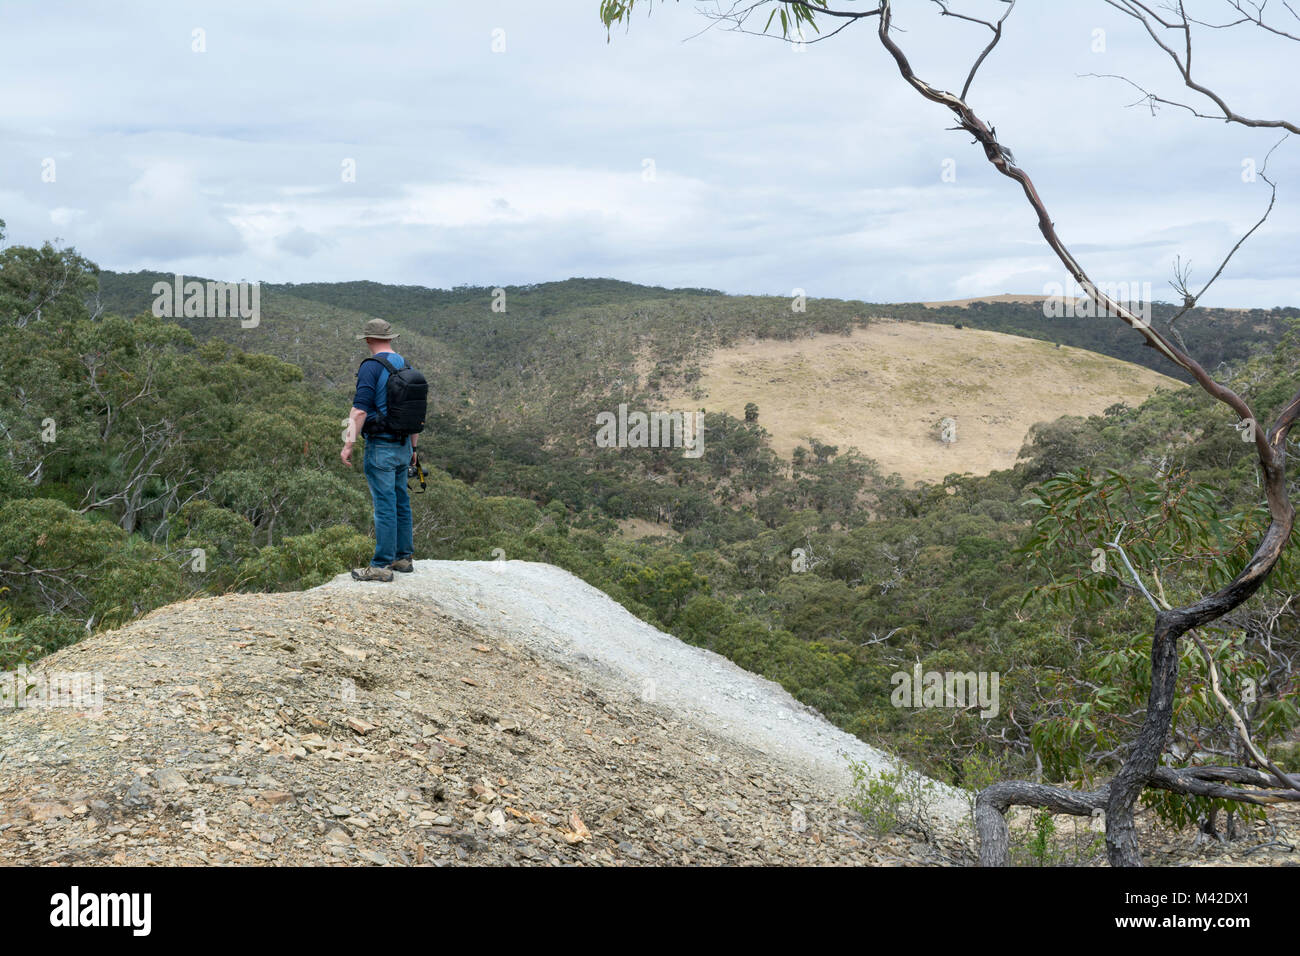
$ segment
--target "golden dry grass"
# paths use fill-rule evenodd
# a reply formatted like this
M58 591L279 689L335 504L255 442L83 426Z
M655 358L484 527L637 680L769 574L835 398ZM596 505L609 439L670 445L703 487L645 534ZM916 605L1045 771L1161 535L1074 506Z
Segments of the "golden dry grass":
M974 303L1004 303L1033 304L1045 300L1045 294L1013 294L1005 293L1003 294L921 303L928 308L955 307L967 308ZM1078 301L1073 297L1068 297L1070 301Z
M747 401L759 406L759 423L771 433L773 448L785 458L808 436L876 458L885 474L896 472L908 481L936 481L951 473L983 474L1013 466L1030 426L1068 414L1095 415L1118 401L1136 406L1158 387L1182 388L1182 383L1154 371L1084 350L989 331L880 319L848 336L823 335L796 341L761 340L713 353L703 367L699 395L683 390L669 396L673 408L703 407L742 418ZM947 416L956 421L956 441L948 445L939 440L935 424Z

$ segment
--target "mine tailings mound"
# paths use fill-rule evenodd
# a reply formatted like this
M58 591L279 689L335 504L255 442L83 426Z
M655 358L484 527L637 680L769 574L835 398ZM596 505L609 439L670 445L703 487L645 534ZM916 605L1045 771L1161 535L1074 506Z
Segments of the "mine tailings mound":
M121 629L97 634L39 661L28 678L38 694L50 674L86 674L102 682L102 697L68 706L33 706L0 714L0 864L268 864L409 865L482 864L945 864L964 859L956 840L873 835L844 804L848 756L883 767L888 757L833 727L773 684L652 628L579 579L552 566L521 562L421 562L392 584L359 584L345 577L307 592L198 598L159 609ZM951 825L966 812L960 793L935 785L936 816Z

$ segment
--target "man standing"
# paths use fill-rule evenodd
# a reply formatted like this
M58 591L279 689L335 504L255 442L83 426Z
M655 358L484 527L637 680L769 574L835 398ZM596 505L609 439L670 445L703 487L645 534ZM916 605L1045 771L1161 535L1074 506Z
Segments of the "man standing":
M413 572L413 531L411 505L407 487L408 466L413 462L417 435L396 435L382 430L387 413L387 386L390 373L383 363L387 362L395 370L405 366L405 360L390 347L398 336L387 321L371 318L357 338L365 340L372 357L362 362L357 374L356 390L341 459L346 466L351 467L351 454L358 433L366 437L363 466L373 500L376 547L370 566L351 571L354 580L391 582L394 572Z

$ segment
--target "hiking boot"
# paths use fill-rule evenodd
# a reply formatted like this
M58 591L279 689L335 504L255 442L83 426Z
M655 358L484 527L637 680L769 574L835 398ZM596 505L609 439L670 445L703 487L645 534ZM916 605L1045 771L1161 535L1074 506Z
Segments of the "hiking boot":
M414 569L412 557L408 556L398 559L388 566L391 571L403 573L412 573Z
M358 581L391 582L393 579L393 573L389 568L383 567L368 566L361 569L355 569L350 572L353 579Z

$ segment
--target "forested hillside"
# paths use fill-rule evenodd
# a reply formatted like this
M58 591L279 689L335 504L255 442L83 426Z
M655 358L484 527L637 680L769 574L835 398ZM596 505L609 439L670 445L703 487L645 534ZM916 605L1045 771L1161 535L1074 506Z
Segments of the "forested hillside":
M1012 305L949 311L814 300L799 314L785 301L585 280L506 290L506 312L492 312L492 289L433 290L362 283L264 287L262 323L249 330L234 322L149 317L151 275L99 275L70 249L0 252L0 585L5 603L0 665L7 668L186 595L310 587L369 557L369 507L362 474L341 467L337 449L362 319L375 314L402 325L404 351L429 371L439 397L426 448L431 486L415 503L418 557L542 560L571 570L655 625L777 681L844 729L902 753L941 778L976 785L1002 771L1071 779L1109 767L1117 741L1145 706L1147 607L1116 563L1097 568L1094 548L1122 533L1131 560L1175 602L1240 569L1262 519L1252 457L1229 415L1197 390L1160 393L1143 404L1036 426L1015 469L906 488L857 451L811 442L785 460L772 451L759 408L751 421L711 413L703 458L686 459L675 449L591 449L589 409L648 397L691 372L701 352L746 338L847 331L880 315L956 323L1063 341L1150 364L1152 355L1101 319L1053 326ZM1297 650L1291 552L1262 593L1206 638L1233 688L1253 682L1255 735L1284 760L1297 716L1289 661ZM1293 313L1201 313L1186 317L1185 338L1206 363L1230 362L1232 385L1265 410L1284 401L1300 360ZM987 720L973 710L903 710L891 705L891 675L920 665L923 670L1001 671L1001 708ZM1230 735L1211 699L1202 661L1188 655L1175 729L1177 754L1228 748ZM650 520L673 533L635 541L617 535L619 520ZM1182 819L1196 801L1168 798L1163 810Z
M750 337L788 339L815 332L844 332L873 318L940 323L1001 332L1087 349L1187 380L1120 323L1101 317L1048 317L1040 302L977 301L961 306L807 299L804 311L795 311L787 297L728 296L708 289L667 289L605 279L573 279L498 290L466 286L448 290L361 282L263 284L264 334L305 338L315 332L322 378L340 355L334 318L378 315L451 351L449 366L476 379L519 370L521 360L608 367L625 376L635 371L631 353L640 347L662 375L688 374L708 350L727 347ZM1244 359L1258 346L1277 344L1300 309L1195 309L1178 320L1178 332L1207 369ZM129 316L151 308L153 283L174 276L153 272L119 273L101 272L99 304L106 310ZM1181 309L1167 302L1151 303L1152 324L1162 329ZM201 336L238 334L237 327L195 323L191 330ZM547 366L523 369L533 375L545 375ZM690 359L683 370L675 367L683 358Z

